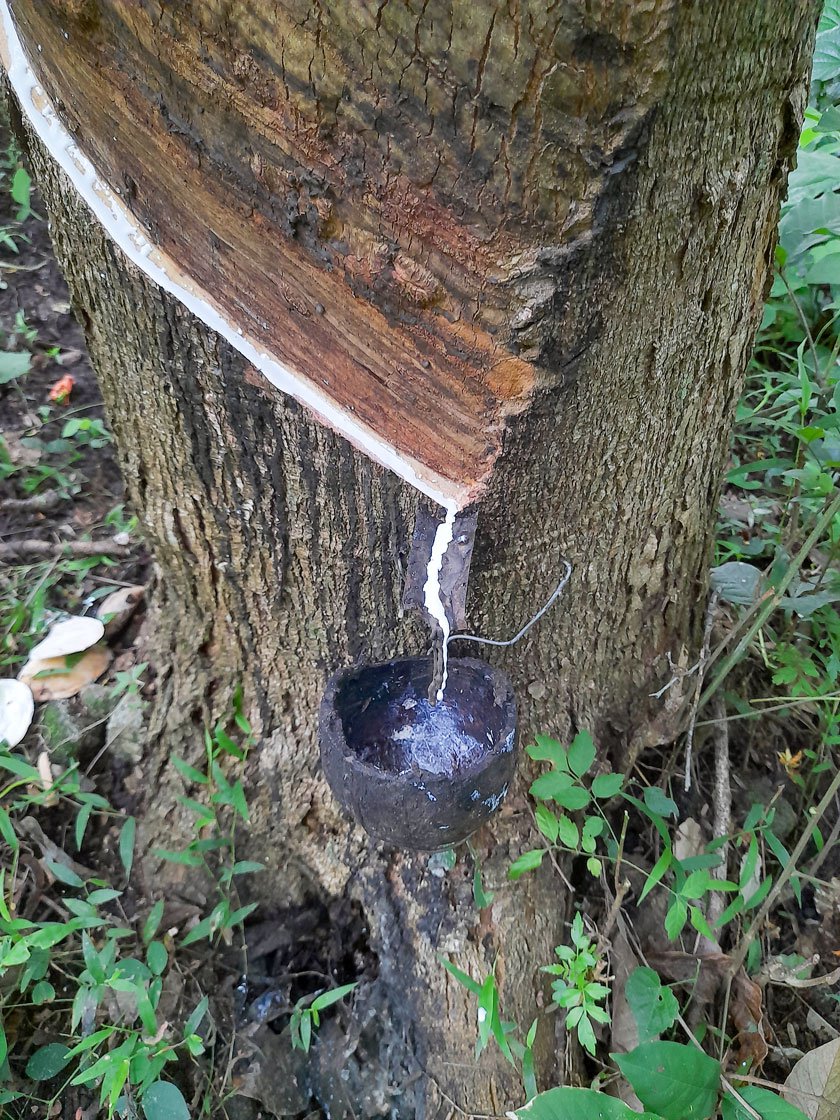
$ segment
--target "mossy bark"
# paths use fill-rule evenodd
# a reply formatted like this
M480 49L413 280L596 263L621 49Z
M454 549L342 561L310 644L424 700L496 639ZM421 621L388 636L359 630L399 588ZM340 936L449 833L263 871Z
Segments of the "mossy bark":
M585 726L617 764L677 733L685 694L677 685L659 700L650 697L677 666L696 659L702 627L711 526L730 424L767 284L780 200L797 141L818 2L635 3L596 5L613 38L588 37L594 75L622 66L624 101L602 109L633 116L632 140L607 157L588 148L585 135L561 135L551 152L488 149L478 191L467 187L480 168L464 155L464 177L449 184L448 198L464 192L464 222L494 224L510 205L510 226L585 215L535 249L521 282L494 296L494 314L520 317L506 344L538 371L529 408L507 419L494 475L480 509L469 609L472 629L493 636L510 634L552 590L564 554L575 568L562 604L514 650L492 656L510 671L521 697L523 737L539 729L564 737ZM141 830L144 849L176 846L188 833L176 800L184 787L168 762L169 754L199 755L201 725L226 711L239 684L257 735L247 790L253 816L240 848L269 867L255 882L267 914L305 902L350 897L362 908L379 973L357 993L355 1017L367 1024L369 1081L379 1089L376 1115L431 1118L501 1113L523 1101L515 1074L492 1050L474 1061L475 1003L437 962L442 953L479 978L495 967L505 1015L526 1028L546 1000L538 965L550 961L570 900L549 868L509 886L504 871L515 854L537 843L522 782L500 815L473 841L494 905L477 914L471 895L472 862L465 852L444 876L425 857L381 850L348 825L328 793L318 767L315 717L326 675L342 663L423 650L428 638L399 606L417 495L273 390L226 345L135 271L94 225L47 154L34 142L32 155L53 223L54 238L97 366L131 497L155 555L158 575L148 625L149 656L157 674L152 736L135 787L147 791ZM546 102L545 81L574 81L562 36L541 36L516 19L520 8L487 1L462 28L480 68L453 103L479 136L484 121L505 115L513 139L524 107L535 121ZM491 53L526 35L534 45L519 101L502 98L507 71L486 66ZM536 1054L542 1088L561 1078L553 1016L542 1017ZM424 59L425 6L413 17L416 34L391 37L407 75ZM405 104L406 143L421 164L428 154L417 97ZM653 30L630 52L628 23L645 18ZM564 18L587 22L592 4L561 3ZM590 78L577 89L581 99L599 95ZM167 891L195 892L192 882L171 882ZM146 855L149 875L165 873ZM576 171L564 177L564 150Z

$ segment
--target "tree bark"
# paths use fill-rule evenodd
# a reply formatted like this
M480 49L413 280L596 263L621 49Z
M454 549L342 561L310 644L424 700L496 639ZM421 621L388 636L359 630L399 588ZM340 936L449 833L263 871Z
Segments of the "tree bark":
M690 682L652 699L674 665L690 666L701 641L712 518L729 431L771 266L779 203L796 146L818 6L817 0L595 5L613 37L587 39L598 74L620 64L627 77L609 113L633 115L632 142L610 155L607 173L563 175L562 151L501 154L486 167L486 200L474 165L448 192L474 217L511 206L510 225L562 223L570 213L585 213L581 228L538 246L527 268L534 318L523 324L516 355L533 364L537 387L526 411L508 417L487 495L481 503L469 607L473 631L506 637L542 602L557 581L562 554L575 566L562 604L514 650L492 656L511 673L521 700L522 736L541 730L565 737L584 727L619 766L645 747L674 739ZM258 737L247 790L253 818L241 848L270 869L255 881L266 917L315 899L339 916L338 900L353 900L363 917L377 972L356 994L353 1016L365 1039L347 1061L361 1063L370 1087L366 1114L429 1118L502 1113L524 1099L512 1070L491 1052L474 1061L475 1003L439 965L440 953L480 979L495 965L505 1015L526 1029L544 1002L538 965L549 962L569 903L549 869L505 886L508 862L535 841L522 780L501 814L472 841L496 901L479 915L472 904L470 855L442 876L430 857L383 850L347 824L327 791L317 763L317 707L326 676L340 664L422 650L427 638L399 607L417 495L269 387L235 352L125 262L80 205L46 152L33 142L33 159L52 219L55 244L88 336L131 495L156 556L158 575L148 626L149 650L158 675L152 732L134 789L148 791L141 828L147 853L187 835L176 798L185 788L168 763L169 754L200 755L200 725L225 712L239 683ZM469 45L481 60L488 16L504 42L521 34L537 45L525 82L533 116L544 102L541 73L572 74L563 41L517 24L518 5L473 3ZM536 1047L541 1088L558 1079L554 1016L542 1016ZM494 314L510 319L523 310L522 288L494 294ZM574 167L603 158L563 134ZM423 162L423 134L409 105L407 144ZM643 49L624 50L633 19L647 20ZM585 24L593 5L568 2L561 11ZM165 873L146 855L150 885ZM415 18L421 60L425 7ZM537 177L527 190L518 177L524 165ZM452 281L453 306L465 298ZM166 889L194 891L187 880ZM598 93L583 83L577 97Z

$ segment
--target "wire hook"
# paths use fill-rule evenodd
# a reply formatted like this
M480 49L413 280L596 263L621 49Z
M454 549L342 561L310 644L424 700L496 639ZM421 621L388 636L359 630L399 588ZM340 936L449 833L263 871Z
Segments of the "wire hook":
M546 602L536 613L519 631L515 636L507 640L492 639L470 634L464 635L455 633L451 637L450 641L468 641L500 647L512 646L516 643L538 622L553 605L560 596L569 580L573 569L571 563L563 557L564 573L559 583Z

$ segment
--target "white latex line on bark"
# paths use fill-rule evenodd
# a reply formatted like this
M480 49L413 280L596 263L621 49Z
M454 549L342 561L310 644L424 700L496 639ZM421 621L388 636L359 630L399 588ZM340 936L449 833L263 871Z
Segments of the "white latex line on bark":
M333 402L324 392L261 348L259 344L229 319L219 305L150 240L141 224L112 189L102 179L68 132L31 68L13 21L7 0L0 0L0 57L18 101L39 137L112 239L130 260L151 280L179 300L194 315L233 346L278 389L291 396L312 411L321 422L337 431L365 454L447 509L463 507L469 499L468 491L400 454L398 450Z

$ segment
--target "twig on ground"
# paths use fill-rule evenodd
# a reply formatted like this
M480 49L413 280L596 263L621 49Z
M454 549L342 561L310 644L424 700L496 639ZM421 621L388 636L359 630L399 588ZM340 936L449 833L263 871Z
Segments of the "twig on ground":
M603 955L612 927L616 924L622 904L631 887L630 879L625 879L619 886L617 892L613 898L598 938L595 952L599 956ZM611 894L604 878L604 888L607 895Z
M705 616L703 638L700 656L697 669L697 681L695 695L690 714L686 735L684 783L684 791L689 792L691 785L691 770L694 735L700 699L710 654L711 637L715 615L720 596L717 591L713 591L709 599Z
M714 750L714 782L712 798L713 820L713 832L715 837L729 836L731 829L732 795L730 778L728 726L725 719L726 713L724 699L717 695L714 699L714 714L717 718L712 731ZM725 907L726 901L722 891L713 891L709 898L707 918L709 925L714 927ZM729 846L728 842L719 849L721 864L711 869L710 874L713 879L727 880L727 873Z
M52 510L62 503L62 495L57 490L49 490L41 493L18 499L12 498L3 499L0 503L0 510L7 512L19 511L24 512L36 512Z
M118 544L111 538L98 541L87 540L73 541L61 541L29 540L10 543L0 543L0 562L42 558L52 559L56 557L89 557L102 555L121 557L131 556L132 549L130 545Z

